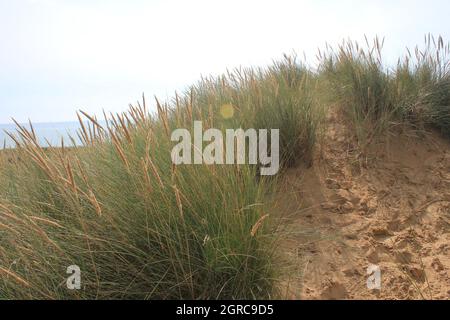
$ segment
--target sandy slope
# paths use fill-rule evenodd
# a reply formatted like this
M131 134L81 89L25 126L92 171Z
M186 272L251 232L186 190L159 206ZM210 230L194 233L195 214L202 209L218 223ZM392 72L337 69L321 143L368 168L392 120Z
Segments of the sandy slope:
M371 157L358 157L349 132L342 118L334 111L327 119L328 129L317 153L313 167L291 169L285 176L276 203L276 213L284 215L287 234L280 245L283 250L287 265L293 265L282 284L282 288L288 298L299 299L450 299L450 143L436 134L419 137L407 136L393 137L390 142L371 147ZM366 285L368 264L378 265L381 270L381 290L369 290Z

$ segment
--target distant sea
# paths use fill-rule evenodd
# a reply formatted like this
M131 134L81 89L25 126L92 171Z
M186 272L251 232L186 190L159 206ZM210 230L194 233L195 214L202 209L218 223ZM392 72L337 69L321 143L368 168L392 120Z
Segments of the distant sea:
M69 138L69 134L74 139L76 144L80 145L81 143L77 135L77 131L80 127L79 122L55 122L53 123L33 123L33 127L39 142L41 146L45 147L49 146L46 140L53 146L61 146L61 139L63 139L66 146L74 145L73 143ZM3 149L5 145L8 148L15 148L15 142L4 132L5 130L18 136L16 129L16 125L12 124L0 124L0 149ZM22 125L29 129L29 124L24 124Z

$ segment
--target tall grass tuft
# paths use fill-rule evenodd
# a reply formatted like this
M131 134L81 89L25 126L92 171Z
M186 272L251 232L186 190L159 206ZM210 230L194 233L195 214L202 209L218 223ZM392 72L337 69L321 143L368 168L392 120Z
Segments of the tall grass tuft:
M311 155L316 139L316 132L323 117L322 109L317 101L315 91L316 75L303 64L297 61L296 56L285 56L283 60L277 61L271 66L265 69L238 69L221 77L205 79L192 88L197 97L195 106L198 111L199 117L204 119L212 106L230 106L233 110L234 116L224 120L219 111L213 123L226 126L261 129L280 129L280 151L282 168L292 167L301 162L311 163Z
M149 113L144 99L124 113L106 115L103 127L96 117L81 111L78 115L80 122L78 138L84 144L42 149L31 124L27 127L17 123L17 132L9 135L16 143L16 149L1 153L2 165L0 173L0 290L3 299L246 299L269 298L275 296L274 238L273 221L268 217L264 197L273 182L258 177L257 167L248 165L172 165L170 152L175 143L170 140L171 132L177 128L192 128L193 120L202 120L205 127L228 128L254 128L281 129L283 164L289 165L309 154L313 148L318 117L314 113L312 98L307 91L309 74L305 69L287 58L271 68L238 70L221 77L204 79L184 93L167 102L155 101L157 113ZM82 290L68 290L66 268L78 264L82 273Z
M272 289L271 243L266 226L261 226L256 234L250 231L264 214L262 204L263 184L256 182L250 168L244 167L238 172L234 166L184 166L173 168L170 159L170 141L164 129L158 127L159 122L138 108L126 114L118 115L104 129L94 122L82 129L85 145L81 147L45 150L38 146L32 131L19 126L20 139L11 164L2 173L0 212L0 265L3 271L0 283L3 298L35 299L95 298L101 299L118 298L137 299L174 298L209 299L232 298L269 298ZM82 290L69 291L65 285L66 267L77 264L82 270ZM144 114L143 118L128 122L128 118L138 118L140 113ZM109 132L108 138L102 138L105 132Z
M448 134L448 129L450 125L448 121L449 107L449 48L440 36L437 40L429 34L425 39L425 49L416 47L414 53L407 49L407 54L399 60L396 66L391 67L383 63L382 49L384 41L377 38L371 44L366 38L366 47L361 46L356 42L348 41L339 46L337 50L330 49L321 56L321 62L319 70L330 84L332 100L338 103L349 117L354 125L356 135L363 146L371 142L373 138L396 126L405 124L420 127L430 124L440 128L442 132Z

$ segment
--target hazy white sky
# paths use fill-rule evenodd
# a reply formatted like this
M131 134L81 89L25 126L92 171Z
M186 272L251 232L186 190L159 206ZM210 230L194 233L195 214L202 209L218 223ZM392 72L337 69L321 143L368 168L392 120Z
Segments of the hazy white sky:
M314 57L317 47L323 47L325 42L336 43L344 38L361 39L365 33L370 37L377 35L386 37L385 54L393 59L407 46L422 44L425 33L441 34L446 41L450 41L450 2L446 0L355 1L345 0L326 1L250 0L160 0L0 0L0 123L9 123L11 116L23 122L30 118L35 122L63 121L75 119L75 110L81 109L100 115L103 108L109 111L120 111L127 108L128 103L136 101L144 91L149 99L155 94L163 99L199 79L200 75L217 74L236 66L265 65L293 50Z

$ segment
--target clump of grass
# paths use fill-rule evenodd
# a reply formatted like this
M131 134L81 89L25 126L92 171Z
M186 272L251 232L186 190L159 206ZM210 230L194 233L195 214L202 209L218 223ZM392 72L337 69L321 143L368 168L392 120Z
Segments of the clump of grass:
M420 107L418 111L425 123L433 126L440 130L444 136L450 138L450 48L450 44L445 45L442 37L438 37L437 41L433 36L429 35L425 39L426 46L421 52L416 48L415 54L416 60L414 64L413 78L416 90L420 94L418 99Z
M309 165L312 163L312 153L316 140L316 135L323 116L322 110L316 98L316 75L303 65L297 62L295 57L285 56L284 60L276 63L264 73L258 83L262 84L260 103L254 105L259 106L253 112L252 122L250 125L257 128L280 128L280 146L281 162L284 167L291 167L303 162Z
M109 119L107 127L103 128L91 117L89 125L85 124L80 133L84 147L42 149L37 143L32 131L20 126L15 153L21 158L2 171L0 210L0 267L5 271L0 282L0 290L4 298L34 299L39 298L63 299L70 298L133 298L137 299L174 298L210 299L233 298L269 298L272 293L272 245L268 226L260 221L263 216L262 197L265 186L254 179L255 174L250 167L216 166L172 166L170 158L171 141L160 121L168 123L168 116L162 109L159 122L142 108L137 107L124 114ZM82 269L82 290L69 291L65 286L66 268L74 263Z
M283 60L277 61L270 67L263 69L238 69L221 77L205 79L196 85L192 89L197 95L195 108L201 119L206 118L205 114L214 106L218 108L229 105L233 108L234 116L224 120L219 111L213 122L223 126L262 129L280 129L280 160L283 168L288 168L302 162L311 163L312 150L315 144L317 130L323 117L323 112L316 99L315 90L316 75L303 64L298 62L295 56L284 56Z
M185 93L166 103L156 100L157 113L149 113L144 99L125 113L106 116L103 127L96 118L83 112L79 113L80 129L77 137L83 146L72 145L59 148L41 148L32 127L26 128L18 123L18 132L9 136L16 142L15 157L2 168L0 188L0 290L3 298L96 299L124 298L129 299L214 299L269 298L274 295L274 237L271 220L266 213L263 199L273 181L257 178L257 167L249 165L172 165L170 152L174 144L169 137L175 128L191 128L194 120L202 120L205 127L232 128L280 129L283 164L290 165L296 158L301 159L312 150L318 118L314 113L312 97L307 94L310 74L301 66L287 59L268 69L236 71L222 77L204 79ZM66 286L66 267L77 264L82 270L82 289L70 291ZM222 113L224 105L228 113Z
M383 43L376 38L373 45L367 44L367 49L360 47L357 42L346 42L339 46L338 50L323 55L320 69L329 81L333 100L339 103L353 124L359 141L363 144L373 136L386 129L393 120L400 121L405 117L405 110L396 92L391 84L392 79L390 74L385 69L382 62L381 52Z
M363 145L367 145L376 137L399 125L412 125L419 128L427 124L432 124L448 134L448 129L450 125L448 121L449 99L448 45L444 46L443 38L439 37L437 41L429 34L425 40L425 49L420 50L417 46L413 55L409 50L404 58L400 59L395 67L386 66L383 62L382 52L383 42L376 37L372 45L366 40L367 47L362 47L356 42L344 42L336 51L332 49L321 56L321 63L319 69L321 73L330 84L332 100L338 103L347 114L354 126L358 140Z

